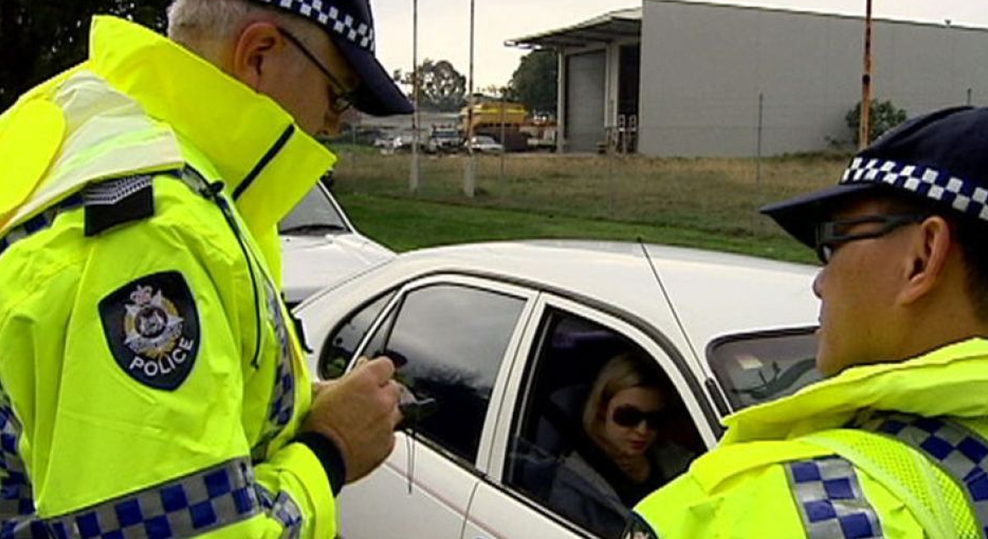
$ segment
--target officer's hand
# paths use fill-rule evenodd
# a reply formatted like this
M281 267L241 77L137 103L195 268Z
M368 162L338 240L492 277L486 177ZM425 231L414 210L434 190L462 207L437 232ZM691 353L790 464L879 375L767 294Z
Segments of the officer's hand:
M390 454L394 444L394 429L401 419L398 403L400 395L399 385L391 379L394 372L394 365L387 357L359 363L353 370L330 384L317 384L314 388L314 398L312 406L301 430L320 433L333 441L342 454L346 468L346 482L350 483L370 473Z

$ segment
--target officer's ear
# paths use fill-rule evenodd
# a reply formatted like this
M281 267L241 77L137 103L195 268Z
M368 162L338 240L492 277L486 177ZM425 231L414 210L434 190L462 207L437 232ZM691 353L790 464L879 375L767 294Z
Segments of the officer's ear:
M911 232L903 268L905 274L904 285L898 296L900 304L912 304L932 291L948 276L951 262L951 248L954 237L954 233L947 221L942 217L934 215L929 217L922 222Z
M239 81L259 92L263 85L263 79L267 71L277 59L277 56L285 53L287 45L280 34L276 25L270 22L260 21L247 24L240 33L234 46L232 61L232 73Z

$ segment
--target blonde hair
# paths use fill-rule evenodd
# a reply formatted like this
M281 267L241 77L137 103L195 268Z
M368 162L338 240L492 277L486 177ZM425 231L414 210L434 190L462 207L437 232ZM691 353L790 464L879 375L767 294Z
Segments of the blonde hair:
M589 435L594 436L605 418L606 408L611 399L619 392L625 389L636 387L654 388L661 392L662 388L661 380L656 373L646 371L650 359L639 351L623 353L610 358L598 374L584 407L582 421L584 429Z

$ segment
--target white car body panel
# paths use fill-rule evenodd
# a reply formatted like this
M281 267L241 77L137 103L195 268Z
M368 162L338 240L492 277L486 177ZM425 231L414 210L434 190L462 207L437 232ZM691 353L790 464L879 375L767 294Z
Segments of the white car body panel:
M394 287L400 287L356 348L359 355L390 309L397 307L405 290L437 283L453 283L524 296L526 303L511 339L490 398L476 462L463 463L427 441L415 442L414 468L409 468L408 435L399 432L397 447L383 467L359 483L347 486L340 498L341 531L345 539L372 539L382 537L432 537L440 539L597 537L547 509L502 481L514 423L518 422L519 402L539 332L539 323L548 309L562 310L608 328L636 343L655 359L675 386L706 447L714 446L720 430L716 423L722 414L714 404L721 395L710 395L713 374L706 360L706 345L716 338L737 333L816 326L819 305L810 287L817 268L734 255L652 245L645 246L665 289L665 294L639 244L604 242L536 241L477 244L437 248L402 254L356 278L349 279L307 300L298 310L314 352L308 360L314 373L330 332L352 312ZM666 300L666 292L677 310L675 314ZM407 494L410 474L412 494Z
M332 196L327 188L320 183L287 215L280 225L305 223L326 225L327 230L295 231L288 230L280 234L282 251L282 289L290 308L322 289L364 272L394 258L394 252L357 232L342 208Z
M285 236L281 237L283 257L283 288L290 303L298 303L326 287L362 273L394 258L395 253L356 232L341 234L328 234L321 236Z

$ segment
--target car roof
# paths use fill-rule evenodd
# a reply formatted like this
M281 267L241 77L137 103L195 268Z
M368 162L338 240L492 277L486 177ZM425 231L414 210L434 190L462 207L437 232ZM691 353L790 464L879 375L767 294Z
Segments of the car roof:
M558 240L533 240L467 244L424 249L402 254L364 277L380 288L424 275L439 273L471 274L514 282L595 303L667 327L669 312L665 298L640 244L626 242ZM694 249L645 244L645 249L661 279L682 324L701 357L705 345L715 338L735 333L817 325L818 304L812 292L812 280L818 268L810 266ZM680 341L679 335L669 335L675 341Z

